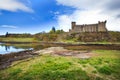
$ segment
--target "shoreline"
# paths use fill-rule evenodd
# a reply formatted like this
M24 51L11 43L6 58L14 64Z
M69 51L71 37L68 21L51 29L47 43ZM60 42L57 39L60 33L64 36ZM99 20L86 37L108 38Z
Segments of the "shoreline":
M36 52L35 54L33 50L25 50L23 51L15 52L7 54L0 54L0 70L5 69L9 67L11 67L9 66L13 63L11 62L22 60L29 58L30 58L34 57L38 55Z
M58 46L63 47L64 47L68 49L79 50L83 49L94 50L99 50L97 49L101 50L99 49L108 50L120 50L120 44L113 43L105 44L100 43L102 44L98 43L100 44L96 43L87 43L89 42L83 43L73 43L59 42L0 42L0 43L7 44L29 44L41 46L45 46L46 45L48 47L60 47Z
M33 58L40 55L39 52L36 52L40 50L23 50L25 51L14 52L7 54L0 54L0 70L4 69L9 68L12 63L12 62L16 61L23 60L30 58ZM96 47L96 46L86 46L86 49L82 49L83 46L77 45L79 46L74 45L73 46L66 47L64 46L65 49L69 51L67 52L71 51L75 52L73 51L80 51L84 50L89 51L96 50L104 50L101 48L101 45L100 45ZM104 49L105 50L120 50L120 45L118 46L111 46L111 47L107 45L108 46L103 46L105 47L102 46ZM60 50L59 49L58 54L66 55L64 53L67 53L63 51L63 52ZM46 48L41 50L44 50L44 54L46 51L48 54L49 50L48 53ZM91 49L92 50L88 49L90 48L87 47L90 47ZM94 48L94 47L97 49L93 49L91 48ZM50 48L53 46L48 47ZM108 48L110 49L105 49L107 48ZM53 50L57 51L54 49L53 49ZM70 48L72 47L73 49ZM62 45L61 47L63 47ZM85 45L84 46L85 48ZM102 49L99 49L100 48Z
M35 44L46 45L46 44L50 47L64 47L65 49L72 50L120 50L120 44L92 44L88 43L82 44L69 43L57 42L0 42L0 43L7 44L5 43L14 44ZM39 55L40 54L34 52L38 50L25 50L23 51L15 52L7 54L0 54L0 70L3 69L10 67L11 63L15 61L23 60L29 58L34 57Z
M25 44L23 43L27 44L36 43L41 43L54 44L61 44L68 45L66 44L71 45L120 45L120 42L104 42L106 43L102 42L52 42L46 41L32 42L23 42L13 41L15 42L9 41L0 41L0 43L4 43L17 44Z

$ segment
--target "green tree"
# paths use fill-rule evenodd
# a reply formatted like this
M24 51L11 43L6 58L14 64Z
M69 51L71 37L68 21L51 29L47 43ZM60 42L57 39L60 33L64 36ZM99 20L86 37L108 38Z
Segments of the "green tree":
M5 37L8 37L9 33L7 31Z
M56 33L59 34L64 33L64 31L62 30L57 30Z
M55 27L52 27L52 31L55 32L56 32L56 31Z

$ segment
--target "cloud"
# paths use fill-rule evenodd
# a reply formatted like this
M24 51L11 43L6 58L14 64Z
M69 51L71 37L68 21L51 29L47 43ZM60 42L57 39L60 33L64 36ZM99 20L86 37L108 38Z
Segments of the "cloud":
M92 0L68 0L70 1L66 0L56 0L58 5L68 6L71 7L75 8L74 12L73 13L68 15L69 14L66 14L58 15L57 20L58 22L58 26L66 31L68 31L71 27L71 21L76 21L78 25L79 24L88 24L97 23L98 21L102 21L107 20L107 27L109 30L113 30L120 31L120 21L119 23L120 19L120 5L117 4L120 4L120 1L118 0L113 1L111 0L103 0L105 1L96 0L90 1Z
M59 28L64 30L67 31L70 29L71 23L71 17L67 15L62 15L58 17L58 24Z
M4 28L8 28L15 29L19 27L12 25L1 25L0 27Z
M55 15L59 15L61 13L58 11L50 11L50 13Z
M57 11L53 13L56 15L59 15L60 13L61 12Z
M107 8L109 10L120 10L120 0L114 0L116 1L108 0L110 1L106 4L108 5Z
M105 8L106 9L102 10L108 14L113 14L111 15L117 18L119 18L120 12L119 14L120 10L120 0L116 0L112 1L114 0L109 0L108 4L107 2Z
M32 12L34 11L23 3L19 1L21 0L0 0L0 10L5 10L15 12L20 10L23 11L28 12Z
M62 15L58 16L58 26L59 24L60 28L66 30L64 31L68 31L71 27L71 23L72 21L76 21L78 25L79 24L88 24L97 23L99 21L103 21L109 19L109 17L103 14L99 14L100 11L98 10L94 11L90 10L92 11L83 11L78 10L74 11L74 13L70 15Z
M85 9L83 8L92 9L90 8L95 9L96 9L95 5L96 6L98 7L103 5L103 1L98 0L100 1L96 0L92 0L94 1L88 0L68 0L70 1L66 0L56 0L57 2L57 4L61 5L68 6L79 9ZM104 2L105 4L105 1Z

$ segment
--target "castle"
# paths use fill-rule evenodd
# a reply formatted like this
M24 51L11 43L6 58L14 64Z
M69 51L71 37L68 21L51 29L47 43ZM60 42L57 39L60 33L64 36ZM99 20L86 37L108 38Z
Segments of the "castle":
M100 21L96 24L86 24L80 25L76 25L76 22L72 22L71 25L72 28L69 32L75 33L74 32L76 33L83 32L107 32L106 23L107 21L100 22Z

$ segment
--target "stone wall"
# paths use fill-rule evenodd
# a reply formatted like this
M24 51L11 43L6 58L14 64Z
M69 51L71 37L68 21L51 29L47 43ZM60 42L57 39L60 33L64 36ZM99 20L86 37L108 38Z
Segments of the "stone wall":
M97 24L86 24L80 25L76 25L76 22L73 22L71 23L72 27L71 25L72 29L69 31L72 32L78 32L76 33L81 32L107 32L106 25L106 21L102 22L99 21Z

